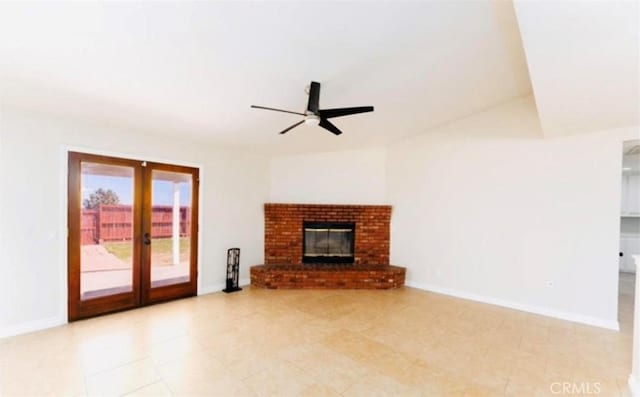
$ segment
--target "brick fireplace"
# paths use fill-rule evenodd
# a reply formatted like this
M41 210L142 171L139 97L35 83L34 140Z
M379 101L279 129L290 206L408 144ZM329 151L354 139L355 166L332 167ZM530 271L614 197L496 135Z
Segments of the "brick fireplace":
M271 288L375 288L379 289L396 288L404 285L405 269L389 265L391 207L383 205L338 205L282 204L268 203L264 205L265 227L265 264L251 267L251 284L258 287ZM304 252L304 243L308 252L309 241L309 225L339 225L353 225L352 252L348 263L321 263L323 260L313 260L311 265L309 254ZM336 231L345 231L342 227L334 226Z

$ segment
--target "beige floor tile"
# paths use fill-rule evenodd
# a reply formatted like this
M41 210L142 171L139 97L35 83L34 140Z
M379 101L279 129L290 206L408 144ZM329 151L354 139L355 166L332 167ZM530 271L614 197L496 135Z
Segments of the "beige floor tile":
M161 378L171 386L176 386L176 389L181 388L183 384L199 379L219 379L231 377L231 373L213 356L203 351L195 351L176 358L169 362L156 366L156 369Z
M0 379L0 396L74 396L86 394L85 380L81 371L73 372L62 371L58 368L56 369L35 369L29 372L18 373L4 372Z
M189 353L202 350L202 346L193 338L189 336L183 335L157 343L151 346L150 351L150 355L155 365L160 365L171 361L181 357Z
M627 290L621 294L620 312L621 332L614 332L541 316L407 288L391 291L278 291L247 288L236 294L217 293L81 321L39 332L0 340L0 396L4 396L151 395L208 396L404 396L502 396L551 396L550 384L557 381L600 382L606 396L629 396L627 380L631 365L633 295Z
M464 389L463 393L463 397L489 397L502 396L504 393L504 387L493 387L481 385L473 385Z
M233 350L225 351L210 350L211 354L224 365L224 367L236 377L240 379L244 379L255 374L276 363L279 361L276 357L275 353L267 346L247 343L245 346L239 347ZM267 350L261 350L262 348L267 348Z
M503 393L507 396L519 397L526 396L535 397L542 396L546 396L552 393L551 392L550 385L533 385L526 381L521 383L510 379Z
M121 329L117 329L113 334L109 334L108 331L104 331L99 334L89 338L85 338L77 345L77 354L81 361L84 372L88 375L119 367L125 364L141 360L149 355L150 349L148 345L140 343L136 338L134 333L130 333L126 330Z
M327 337L323 342L325 346L348 357L353 360L370 368L386 374L389 376L397 378L408 368L414 363L415 357L410 356L394 349L384 344L369 339L363 334L348 330L343 329Z
M60 343L59 339L49 337L45 333L39 332L26 337L20 337L14 340L9 344L4 345L7 349L1 352L0 355L3 359L0 365L0 395L22 395L26 394L37 395L70 395L81 394L85 392L84 376L81 365L77 357L70 353L68 347L52 343ZM42 335L44 337L34 339L32 335ZM42 344L43 340L53 345Z
M395 396L407 396L405 397L417 396L415 397L426 395L420 389L411 387L401 383L389 377L380 374L374 371L369 371L366 375L361 378L357 382L341 394L345 397L372 397Z
M472 368L465 372L464 377L468 380L470 384L484 388L504 390L508 382L509 377L494 367L488 366L482 366L478 367Z
M132 392L125 395L127 397L168 397L173 396L171 392L164 382L160 381L140 388Z
M280 362L270 366L262 371L243 380L258 396L299 396L306 390L310 390L314 384L313 380L304 372L293 365L286 362Z
M86 381L87 387L87 392L89 396L117 396L132 392L144 386L157 382L161 379L154 368L151 359L143 360L127 364L120 367L89 376Z
M625 379L619 379L617 380L618 390L620 397L632 397L631 391L628 384L628 378L623 378Z
M323 385L314 384L302 390L300 397L341 397L342 395L334 389L328 386L323 384Z
M333 389L338 392L342 392L352 385L368 371L366 366L355 361L346 356L332 350L321 344L298 346L284 351L279 357L301 369L309 376L317 382Z
M198 396L227 397L231 396L238 397L256 397L257 395L243 382L234 378L218 378L214 379L204 378L199 379L195 379L190 382L181 384L178 388L174 383L168 382L168 385L174 396L182 396L189 397Z

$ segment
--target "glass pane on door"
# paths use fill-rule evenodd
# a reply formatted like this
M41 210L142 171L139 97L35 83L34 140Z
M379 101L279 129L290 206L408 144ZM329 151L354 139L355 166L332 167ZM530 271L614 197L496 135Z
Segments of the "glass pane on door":
M81 206L80 251L80 299L85 300L133 291L133 210L134 188L134 171L133 167L111 165L84 161L81 164L81 188L82 202Z
M151 244L151 288L189 282L191 278L190 270L191 266L191 251L190 246L191 238L193 181L191 174L161 170L152 170Z

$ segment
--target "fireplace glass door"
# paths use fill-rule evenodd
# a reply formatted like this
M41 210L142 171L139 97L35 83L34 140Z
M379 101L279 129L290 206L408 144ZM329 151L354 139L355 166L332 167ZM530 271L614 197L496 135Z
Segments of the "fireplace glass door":
M304 222L303 227L303 263L354 263L354 245L355 241L354 237L355 227L355 223Z

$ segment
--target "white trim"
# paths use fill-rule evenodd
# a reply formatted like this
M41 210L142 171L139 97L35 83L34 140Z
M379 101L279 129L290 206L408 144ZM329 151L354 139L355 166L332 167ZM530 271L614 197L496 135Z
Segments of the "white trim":
M198 263L197 270L197 290L201 291L202 257L202 230L201 226L204 218L204 213L203 206L200 204L204 202L204 189L202 188L204 179L204 167L202 164L140 155L133 153L126 153L82 147L66 145L60 145L61 151L60 198L61 196L60 215L60 272L60 305L58 318L62 319L62 324L67 323L68 316L67 307L68 294L67 285L67 225L68 221L67 217L68 199L67 195L68 187L68 152L77 152L121 158L185 166L189 167L198 168L199 172L198 201L198 252L197 259ZM33 323L38 323L45 320L38 320Z
M490 304L541 315L560 319L589 325L614 330L619 331L619 322L567 312L536 306L508 301L504 300L451 289L434 285L407 281L406 285L410 287L460 298Z
M68 231L68 167L68 154L69 150L62 146L60 152L60 172L59 176L60 192L61 197L59 211L59 240L60 246L59 253L59 293L60 297L58 315L63 324L68 323L68 253L67 249Z
M198 289L198 296L203 295L220 292L225 288L225 284L223 283L219 283L221 284L215 284L207 286L203 286Z
M219 283L221 284L216 284L199 288L198 293L198 295L202 295L219 292L222 292L223 289L227 287L225 283ZM250 283L250 279L248 278L244 278L239 280L239 286L248 286Z
M201 169L203 165L199 163L194 163L186 161L178 161L178 160L149 156L127 152L118 152L106 150L96 149L86 147L67 145L61 145L67 154L70 151L120 158L132 160L154 162L197 168Z
M198 213L198 253L197 258L198 262L197 267L198 276L196 282L197 280L197 289L198 291L202 283L202 270L203 266L202 262L203 260L202 249L203 245L202 228L204 217L205 209L204 202L204 193L203 184L205 172L203 165L192 166L199 169L199 175L198 173L199 180L197 181L198 185Z
M56 316L43 319L36 320L18 324L10 326L3 326L0 330L0 339L8 337L27 333L37 331L62 325L66 324L66 317L60 317Z
M629 376L628 380L628 384L630 391L632 397L640 397L640 386L637 382L633 374Z

